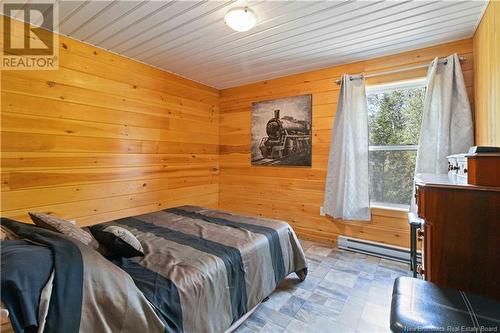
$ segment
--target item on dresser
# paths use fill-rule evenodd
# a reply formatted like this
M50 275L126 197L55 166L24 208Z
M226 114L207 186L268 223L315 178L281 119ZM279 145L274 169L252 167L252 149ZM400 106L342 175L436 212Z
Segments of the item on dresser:
M452 182L459 184L467 184L489 186L500 186L500 152L494 152L500 147L471 147L468 154L456 154L447 156L448 162L448 176ZM480 151L477 153L469 153L472 151Z
M476 154L467 154L467 180L468 184L486 186L500 186L500 153L478 153Z
M469 154L482 153L500 153L500 147L488 146L471 146L468 152Z
M463 184L467 184L467 154L455 154L447 156L448 162L448 175L452 181Z

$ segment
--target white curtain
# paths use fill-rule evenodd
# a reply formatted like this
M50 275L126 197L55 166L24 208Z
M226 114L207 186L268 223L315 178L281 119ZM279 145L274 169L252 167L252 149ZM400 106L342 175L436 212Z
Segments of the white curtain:
M427 76L427 86L417 156L415 173L447 174L447 156L453 154L466 153L473 144L473 127L472 114L458 55L454 54L446 58L444 62L440 62L437 57L430 65ZM414 210L414 202L412 202L412 210Z
M364 78L351 79L350 75L343 75L342 80L330 149L323 207L324 213L333 217L348 220L370 220L369 195L368 146L368 125L367 104Z
M427 78L427 87L417 156L416 173L423 173L442 174L447 173L447 156L451 154L466 153L473 144L473 126L471 110L458 55L454 54L446 58L445 63L441 62L436 58L429 67Z

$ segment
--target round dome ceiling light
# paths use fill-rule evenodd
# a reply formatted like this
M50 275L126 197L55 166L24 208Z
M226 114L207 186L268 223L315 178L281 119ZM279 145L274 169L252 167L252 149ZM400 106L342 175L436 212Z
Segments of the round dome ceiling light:
M242 7L238 8L233 8L225 15L224 20L227 25L234 30L240 32L244 32L249 30L255 26L257 21L257 18L255 13L247 7Z

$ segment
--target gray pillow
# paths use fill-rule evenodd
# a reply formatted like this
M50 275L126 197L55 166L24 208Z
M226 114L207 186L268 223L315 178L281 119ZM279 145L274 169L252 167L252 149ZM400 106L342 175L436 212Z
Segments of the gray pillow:
M69 221L56 216L42 213L28 212L30 217L35 224L46 229L61 233L80 242L97 250L99 246L99 244L94 237L90 233L83 230L76 225Z
M127 257L144 256L143 248L139 240L127 229L113 225L94 225L89 228L92 234L99 242L103 246L111 253L120 256Z

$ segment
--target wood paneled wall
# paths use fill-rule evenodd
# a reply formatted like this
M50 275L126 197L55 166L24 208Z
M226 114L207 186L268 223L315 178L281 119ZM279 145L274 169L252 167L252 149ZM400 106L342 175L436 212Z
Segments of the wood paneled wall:
M300 236L322 241L334 242L339 234L408 247L409 232L405 212L380 209L372 209L372 222L345 222L320 216L320 208L322 204L331 132L336 110L339 87L333 82L345 73L372 72L428 63L435 57L444 57L456 52L466 57L462 67L471 101L473 101L473 68L472 40L468 39L437 46L356 63L319 70L222 90L220 104L220 180L219 206L223 209L249 214L266 216L285 220L291 223ZM250 160L251 125L251 102L297 95L313 94L313 162L311 168L259 167L251 167ZM368 84L373 84L422 77L427 73L425 69L369 79Z
M27 210L50 212L86 225L183 204L195 204L287 220L302 236L333 243L339 234L404 246L408 245L408 230L405 212L373 208L373 219L370 223L335 221L319 215L322 203L328 151L339 88L334 82L343 73L371 72L430 62L435 57L442 57L457 52L467 58L462 65L470 97L473 101L472 40L468 39L410 52L305 73L218 91L211 88L71 39L60 37L60 69L56 71L1 71L1 80L1 205L1 215L28 221ZM252 102L302 94L313 94L313 163L312 168L250 167L251 116L250 107ZM371 79L368 83L373 84L425 76L425 69Z
M2 216L28 221L27 210L53 213L85 225L188 203L214 207L218 205L219 94L217 90L68 38L60 37L60 69L55 71L1 71L1 80L1 212Z
M500 2L496 1L490 1L489 5L475 34L473 40L475 62L474 69L475 78L476 120L476 140L478 145L489 145L500 146Z

